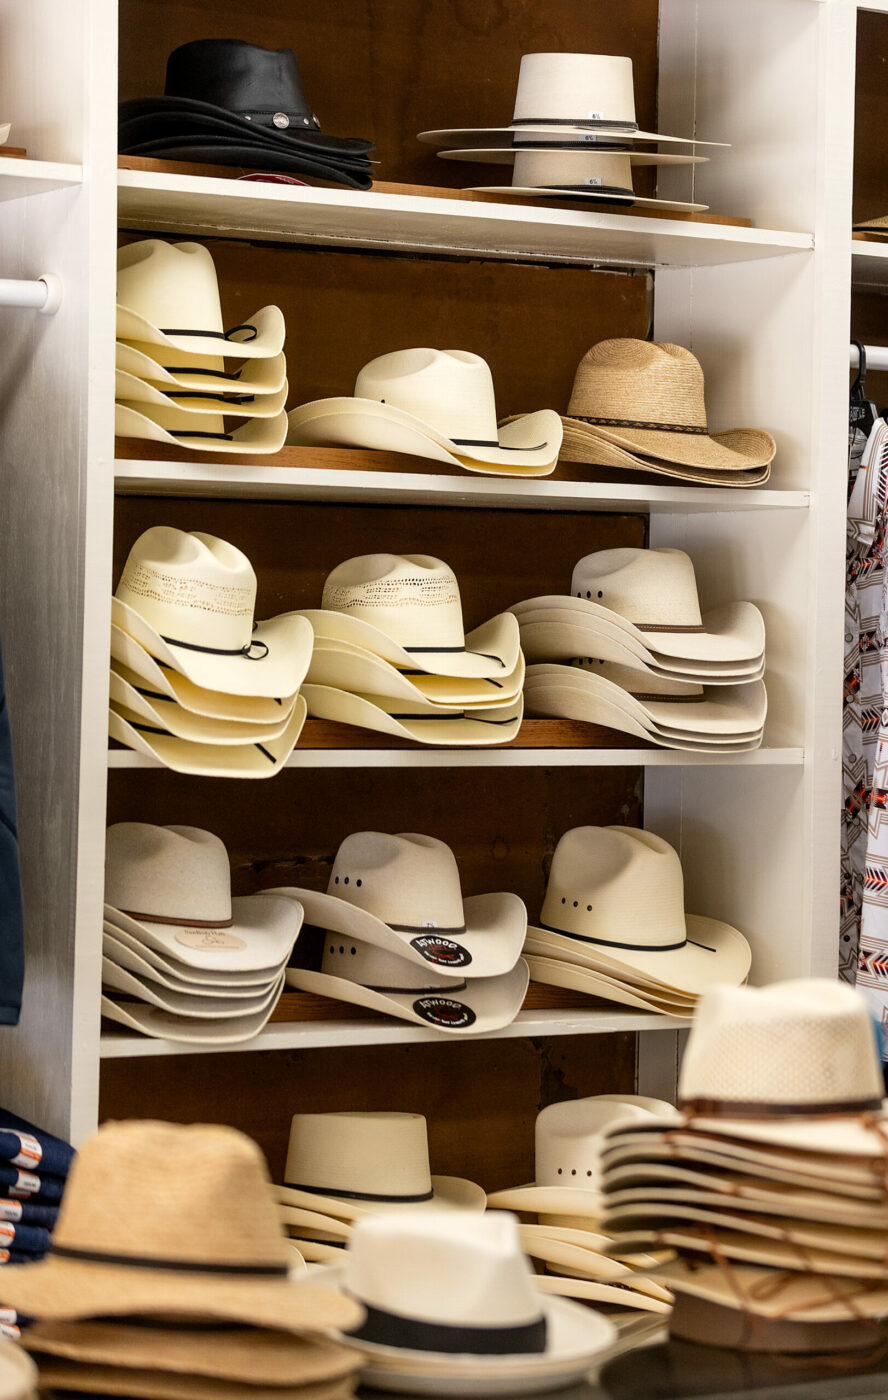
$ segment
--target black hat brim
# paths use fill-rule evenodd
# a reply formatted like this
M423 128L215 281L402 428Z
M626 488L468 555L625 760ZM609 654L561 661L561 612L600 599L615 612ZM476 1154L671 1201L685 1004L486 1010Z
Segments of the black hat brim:
M229 110L193 99L159 96L127 100L119 105L119 128L128 141L157 139L170 134L195 135L199 132L216 132L238 138L241 144L252 144L260 139L287 150L292 146L333 156L362 156L375 149L375 144L369 140L331 136L311 128L293 127L281 129L259 126Z
M280 152L254 146L241 146L227 141L202 143L198 140L179 139L171 142L150 142L127 148L124 154L205 164L239 167L315 178L367 191L373 185L369 165L362 167L315 160L299 152Z

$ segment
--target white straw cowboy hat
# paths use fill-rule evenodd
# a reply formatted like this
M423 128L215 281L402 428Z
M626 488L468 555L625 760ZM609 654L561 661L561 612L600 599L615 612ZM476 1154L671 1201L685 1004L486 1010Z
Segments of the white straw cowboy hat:
M234 694L278 699L295 694L309 666L312 630L303 617L290 613L263 623L253 623L257 584L255 572L246 556L233 545L212 535L185 532L171 527L155 526L144 532L131 548L112 602L112 621L162 664L182 674L200 687Z
M518 617L541 608L561 610L567 622L581 625L583 621L608 620L624 628L630 640L654 653L656 657L727 664L761 658L765 642L764 624L760 611L750 602L733 603L704 614L701 610L693 563L686 553L678 549L625 547L599 551L583 557L574 568L569 595L547 595L517 603L511 611ZM575 655L595 655L591 649L583 646Z
M872 1264L874 1273L885 1264L885 1230L830 1224L749 1212L736 1212L727 1207L708 1207L661 1202L653 1211L648 1204L625 1205L608 1210L602 1227L614 1232L621 1250L658 1249L665 1247L666 1232L693 1230L705 1238L710 1246L724 1235L740 1239L752 1249L758 1249L760 1242L781 1243L800 1250L816 1250L839 1257L851 1253Z
M512 420L508 425L498 429L493 379L485 359L468 351L413 348L385 354L366 364L358 374L354 396L315 400L290 412L287 442L291 445L351 446L411 454L481 472L533 476L549 475L556 465L562 438L561 421L555 410L545 409Z
M281 737L292 720L296 698L288 708L279 707L277 719L267 723L209 718L184 709L175 701L150 693L133 673L125 674L112 667L110 675L110 697L112 704L137 716L142 721L178 738L192 742L224 745L266 743Z
M257 398L277 395L287 382L285 354L246 361L236 370L226 371L222 356L189 356L187 366L181 365L182 355L171 348L142 343L128 343L118 340L115 346L116 369L150 385L154 385L170 395L186 392L229 393L237 395L251 395Z
M107 949L116 962L175 990L203 989L224 994L233 989L237 991L267 984L269 980L285 971L286 960L268 969L261 969L221 971L199 967L164 956L106 917L103 921L103 951Z
M103 1017L149 1037L184 1044L216 1046L241 1044L254 1038L267 1025L284 985L284 978L282 973L264 1011L244 1013L214 1019L196 1018L190 1014L177 1014L139 1000L117 1001L103 994L101 998L101 1013Z
M532 687L562 683L603 699L621 709L645 729L664 737L696 738L711 741L735 738L748 739L761 734L767 711L766 691L762 681L712 687L667 679L633 667L606 662L584 662L580 665L540 664L528 668L525 685L528 701Z
M267 306L250 317L247 323L225 331L223 322L217 275L210 251L201 244L186 242L173 245L157 238L128 244L117 253L117 337L124 341L159 345L184 357L204 355L251 359L279 356L283 349L285 330L283 315L278 307Z
M194 428L199 430L206 425L200 420L210 416L257 420L277 417L283 413L289 391L287 380L277 392L255 397L247 390L225 397L214 391L214 386L207 384L199 390L179 390L175 388L161 388L128 372L117 369L115 377L115 400L131 403L140 412L152 412L154 408L169 410L185 419L194 416ZM147 410L142 409L141 404L150 406Z
M341 640L375 654L401 669L471 679L502 679L516 670L520 651L518 625L510 613L500 614L467 635L464 630L459 584L452 569L440 559L425 555L402 556L382 553L351 558L334 568L325 580L321 609L303 610L299 615L309 620L318 637L335 642Z
M529 979L526 965L520 958L511 970L498 976L456 982L450 977L368 944L334 933L324 939L320 972L291 965L285 974L289 986L358 1005L449 1034L479 1034L512 1024L523 1002Z
M741 428L713 433L708 432L702 367L690 350L678 345L625 338L602 341L590 349L578 366L564 424L564 459L586 461L585 452L590 439L601 438L635 455L710 470L734 471L766 466L775 456L776 444L770 433L759 429Z
M461 982L467 977L492 977L512 970L520 956L527 928L526 908L516 895L508 893L483 894L463 899L458 866L450 847L434 837L412 833L393 835L373 831L351 834L341 844L333 864L326 893L300 888L270 890L272 896L289 896L302 904L307 924L372 945Z
M290 720L281 736L270 741L223 745L212 743L199 743L179 738L153 724L148 723L137 714L123 707L112 706L109 710L109 737L177 772L198 776L253 779L260 780L274 776L286 763L292 753L304 725L307 712L306 700L300 695L296 700Z
M650 208L667 212L691 213L703 211L709 207L703 204L638 196L634 192L631 161L628 153L580 149L572 151L515 151L511 183L467 187L476 192L538 198L565 199L576 202L613 204L633 208Z
M656 676L704 685L735 685L762 678L764 671L764 654L743 661L727 662L688 661L660 656L650 650L626 630L625 621L601 611L577 616L565 612L564 608L536 606L537 599L513 608L518 618L522 649L527 662L571 662L576 665L604 661L635 667ZM706 614L707 621L717 620L724 610L716 609Z
M666 841L652 833L622 826L596 827L574 827L560 838L554 854L540 919L542 930L549 933L554 957L561 946L568 950L584 943L611 961L618 972L631 974L633 968L679 990L697 994L716 983L743 983L750 968L751 954L747 940L735 929L716 920L685 914L682 870L678 855Z
M274 1187L275 1198L281 1207L296 1207L349 1221L382 1211L406 1211L412 1218L417 1210L484 1211L486 1198L481 1187L465 1179L430 1174L427 1119L413 1112L346 1112L297 1114L292 1117L283 1185Z
M404 708L406 702L382 696L359 695L325 686L305 684L302 693L312 716L377 731L422 744L462 747L499 745L511 742L518 734L523 714L523 702L520 696L501 707L486 706L475 710L466 709L446 711L439 706L417 701Z
M444 708L500 706L516 699L522 692L525 673L524 657L520 652L517 665L510 675L497 679L487 678L475 679L432 675L418 671L407 674L379 656L344 641L332 642L316 636L306 681L351 692L392 698L410 704L418 701Z
M632 59L602 54L532 53L521 58L512 123L494 128L451 128L420 133L418 139L429 144L452 147L500 145L520 145L546 135L554 146L583 144L604 146L640 142L673 142L689 145L718 145L723 143L699 142L694 138L673 137L639 130L636 119Z
M81 1393L93 1397L100 1395L115 1397L127 1396L132 1400L282 1400L283 1396L296 1397L300 1400L349 1400L354 1393L354 1381L349 1379L311 1384L293 1389L282 1389L281 1385L227 1381L207 1376L180 1375L159 1369L89 1363L41 1355L40 1373L42 1386L47 1393Z
M719 1229L717 1234L704 1226L676 1225L657 1231L658 1240L663 1246L689 1254L709 1254L714 1238L720 1253L725 1259L785 1270L803 1270L807 1273L873 1279L888 1279L888 1265L883 1258L877 1259L864 1257L856 1252L835 1252L801 1244L790 1238L767 1239L754 1237L737 1230L733 1231Z
M217 453L268 454L279 452L286 442L286 414L282 411L274 417L254 417L231 431L227 431L222 409L214 415L207 413L198 416L182 411L180 404L169 407L158 406L144 402L132 403L118 401L115 405L115 434L119 436L156 441L183 448Z
M155 982L138 976L119 966L106 956L102 958L102 984L106 990L180 1017L206 1022L231 1019L240 1016L260 1015L271 1009L278 999L281 986L281 975L274 980L258 995L250 996L238 994L218 995L195 989L184 992L172 991ZM250 987L249 992L260 990Z
M716 1210L725 1209L737 1214L775 1215L783 1219L808 1220L857 1228L880 1227L888 1233L888 1209L885 1205L836 1197L828 1190L817 1191L792 1184L748 1180L737 1174L718 1176L709 1168L695 1171L669 1164L644 1168L638 1167L617 1167L605 1173L608 1209L633 1208L655 1218L659 1210L688 1204Z
M541 953L537 947L529 942L524 955L532 981L558 987L611 1001L643 1011L689 1020L695 1006L692 1000L680 1000L667 991L656 992L637 987L626 974L622 977L609 976L575 961Z
M299 1333L354 1326L361 1318L361 1308L333 1291L290 1280L291 1251L278 1223L264 1159L254 1142L230 1128L199 1125L185 1126L150 1122L108 1123L85 1141L73 1162L48 1258L16 1269L4 1288L4 1303L40 1320L143 1316L212 1319L242 1324L245 1317L257 1318L266 1327Z
M246 1001L264 996L283 974L286 966L282 965L258 976L250 973L238 981L233 974L225 984L188 974L187 966L182 966L185 977L180 976L172 967L148 959L135 940L120 936L109 923L103 923L102 949L103 960L114 968L113 977L122 972L128 974L140 985L133 988L133 995L142 997L142 986L147 985L159 995L169 992L185 996L198 996L212 1003L228 1000L238 1001L234 1014L239 1014ZM105 985L114 986L113 979L109 976Z

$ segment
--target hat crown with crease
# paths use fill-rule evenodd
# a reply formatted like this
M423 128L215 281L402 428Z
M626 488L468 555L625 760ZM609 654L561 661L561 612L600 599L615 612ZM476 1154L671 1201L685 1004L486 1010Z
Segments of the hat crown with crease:
M106 835L105 902L120 911L146 921L225 928L232 923L230 864L225 846L218 837L204 830L187 826L160 826L136 822L121 822L109 827Z
M513 167L512 184L517 188L562 189L586 191L616 198L633 198L634 193L631 163L628 154L616 153L606 154L593 150L567 151L516 152Z
M601 341L588 351L578 366L568 407L568 417L584 418L607 426L622 426L639 429L677 429L705 435L707 430L703 371L696 357L683 346L624 338Z
M435 838L417 834L390 835L377 832L359 832L346 838L338 850L328 885L328 893L370 913L396 930L419 935L425 932L461 933L465 931L465 918L457 863L449 846Z
M649 1118L657 1111L669 1114L672 1106L660 1101L647 1099L636 1102L594 1096L589 1098L552 1104L538 1113L535 1130L535 1186L596 1190L601 1190L601 1155L605 1131L618 1123L625 1125Z
M159 239L148 239L127 245L118 251L117 296L118 305L139 316L166 334L196 331L216 335L224 332L221 303L216 269L210 251L201 244L188 242L172 244Z
M114 595L134 610L165 639L237 654L250 648L257 584L255 572L246 556L234 546L214 536L201 533L187 533L173 527L155 526L144 532L132 546Z
M635 947L652 951L673 949L686 944L683 877L679 856L666 841L650 832L620 826L600 827L588 826L571 829L560 838L554 853L540 921L544 927L606 947Z
M72 1165L52 1243L53 1252L62 1257L69 1251L95 1265L131 1260L151 1271L169 1264L192 1273L224 1264L249 1270L266 1269L286 1280L290 1251L279 1225L264 1160L257 1146L244 1135L228 1127L140 1121L107 1123L85 1141ZM294 1292L293 1306L298 1309L298 1296Z
M781 1107L812 1115L880 1109L884 1086L875 1033L863 996L839 982L826 979L798 979L759 987L716 986L703 995L696 1010L679 1080L679 1104L705 1114L716 1106L721 1114L744 1116L758 1106L762 1114L779 1113Z
M370 1200L430 1200L433 1195L426 1120L421 1114L394 1112L332 1112L293 1115L291 1124L284 1185L316 1193Z
M355 397L381 402L410 414L436 430L458 447L465 447L469 457L473 445L498 446L497 418L493 380L489 366L483 358L469 351L416 348L389 353L372 360L357 374Z
M322 608L340 612L370 624L406 650L464 650L465 640L460 593L455 574L445 562L431 556L376 554L356 557L341 564L328 575L323 591Z
M586 556L577 563L571 579L571 595L594 602L618 614L643 630L702 630L702 621L693 562L685 552L669 548L653 549L627 547L598 551ZM656 650L655 639L651 639L651 647Z
M586 125L617 125L629 130L636 129L636 120L632 61L629 57L595 54L567 53L535 53L523 55L520 65L513 120L513 125L551 123Z
M219 38L192 41L179 46L169 56L166 69L165 96L196 100L234 112L264 127L285 131L291 124L298 129L318 130L320 125L309 105L303 88L296 55L292 49L271 50L242 40Z

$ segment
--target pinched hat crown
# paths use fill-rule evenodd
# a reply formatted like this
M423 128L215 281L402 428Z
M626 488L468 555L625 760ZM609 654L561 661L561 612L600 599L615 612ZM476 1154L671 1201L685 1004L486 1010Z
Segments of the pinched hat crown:
M328 885L328 893L369 912L396 931L420 935L427 931L453 934L466 932L458 866L452 852L443 842L432 837L415 834L390 835L376 832L361 832L348 836L339 848Z
M535 53L523 55L520 66L513 122L513 126L531 125L544 123L585 126L593 130L612 126L631 131L636 129L632 58L610 55L567 53Z
M430 1200L434 1194L430 1171L426 1119L420 1114L393 1112L342 1112L297 1114L292 1117L284 1184L291 1188L370 1201L415 1202Z
M666 841L650 832L621 826L601 827L589 826L571 829L562 836L555 850L541 916L542 927L603 947L646 951L671 950L686 945L683 876L678 854Z
M127 245L118 252L117 295L118 305L135 314L165 333L199 332L203 334L221 335L224 331L220 296L215 266L209 250L201 244L188 242L172 244L160 239L147 239Z
M738 1116L786 1112L811 1115L879 1109L885 1087L874 1032L863 996L839 982L826 979L800 979L772 984L763 988L718 986L703 994L698 1005L684 1057L679 1084L679 1104L698 1112Z
M568 407L568 416L606 427L664 431L708 435L703 371L696 357L683 346L621 338L599 342L588 351L578 366Z
M224 928L232 924L232 913L229 858L223 842L210 832L187 826L160 826L135 822L123 822L109 826L106 837L105 902L118 910L145 922Z
M649 632L704 631L693 564L689 556L682 551L668 548L654 549L627 547L594 552L580 560L573 571L570 590L573 596L594 602L617 613L640 630ZM653 638L650 647L657 650Z
M417 348L388 353L371 361L358 373L354 397L384 403L414 416L440 433L471 457L473 447L499 447L494 387L490 368L483 358L469 351Z
M456 577L448 565L433 556L377 554L356 557L341 564L329 574L323 590L322 607L349 615L370 624L408 651L425 652L448 650L464 651L465 641L460 594Z

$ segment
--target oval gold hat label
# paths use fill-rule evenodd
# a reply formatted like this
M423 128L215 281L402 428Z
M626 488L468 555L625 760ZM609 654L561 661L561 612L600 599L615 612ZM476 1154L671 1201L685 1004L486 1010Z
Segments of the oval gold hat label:
M229 929L186 928L177 932L175 936L177 942L192 949L209 952L244 951L247 946L245 940L233 934Z

